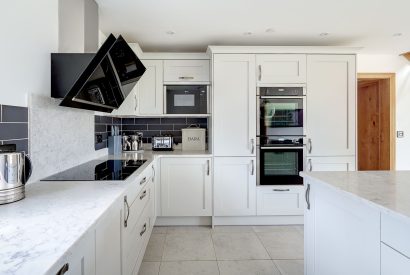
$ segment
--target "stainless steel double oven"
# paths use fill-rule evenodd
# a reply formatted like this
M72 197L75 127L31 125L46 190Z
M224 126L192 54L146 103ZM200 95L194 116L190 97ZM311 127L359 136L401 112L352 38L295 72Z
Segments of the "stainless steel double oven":
M283 85L276 87L262 87L258 88L257 99L258 108L257 125L257 155L258 159L257 164L257 175L258 185L292 185L303 184L303 180L298 173L304 169L305 157L305 148L304 144L305 132L304 127L306 120L306 87L302 85Z

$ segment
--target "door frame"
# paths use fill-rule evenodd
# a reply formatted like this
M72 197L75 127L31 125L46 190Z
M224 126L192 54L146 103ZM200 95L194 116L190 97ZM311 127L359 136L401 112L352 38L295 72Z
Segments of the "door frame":
M389 80L389 87L390 109L390 170L395 170L396 160L396 73L358 73L357 76L357 82L364 79L385 80Z

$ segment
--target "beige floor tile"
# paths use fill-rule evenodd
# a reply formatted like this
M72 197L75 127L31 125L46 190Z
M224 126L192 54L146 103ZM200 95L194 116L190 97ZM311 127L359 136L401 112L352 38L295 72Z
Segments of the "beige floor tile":
M277 225L275 226L253 226L253 230L257 233L268 232L300 232L299 225Z
M213 233L212 236L214 244L216 255L218 260L242 260L265 259L269 259L269 255L267 253L265 249L257 237L255 233Z
M282 275L303 275L304 273L304 264L303 260L274 260L275 265L277 266L280 271Z
M166 235L165 246L164 248L163 261L182 261L186 260L190 261L201 260L216 260L215 253L212 242L211 235L209 232L187 232L183 234L179 233L170 233Z
M272 259L303 259L304 252L303 237L300 232L295 231L293 232L269 232L257 233L257 234L263 245L266 249Z
M211 231L211 227L209 226L169 226L171 227L167 227L167 233L182 233L199 232L209 232Z
M160 262L142 262L138 275L158 275L159 273L160 266Z
M163 226L155 226L153 229L152 234L166 234L167 232L167 227Z
M249 232L253 232L253 227L251 226L215 226L212 230L213 233L220 233L218 232L225 233L236 233Z
M144 256L143 261L161 261L164 249L165 240L166 238L166 234L152 234L148 243Z
M179 261L177 262L162 262L160 269L160 275L219 275L218 265L216 261Z
M281 275L277 268L271 260L248 260L244 261L218 261L219 271L220 269L220 275Z

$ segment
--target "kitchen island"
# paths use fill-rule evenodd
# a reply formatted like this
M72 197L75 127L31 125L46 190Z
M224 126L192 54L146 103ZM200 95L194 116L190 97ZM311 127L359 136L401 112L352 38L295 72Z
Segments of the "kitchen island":
M404 171L378 171L366 172L320 172L300 173L304 179L306 204L305 209L305 275L357 275L399 275L410 274L410 172Z

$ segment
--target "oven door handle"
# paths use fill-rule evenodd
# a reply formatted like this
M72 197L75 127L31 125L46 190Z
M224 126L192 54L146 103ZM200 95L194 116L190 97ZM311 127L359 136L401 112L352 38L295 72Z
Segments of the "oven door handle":
M260 99L304 99L307 97L305 96L294 96L288 95L290 96L260 96Z
M269 150L284 149L304 149L304 147L302 146L289 146L287 147L260 147L260 149L265 150Z

